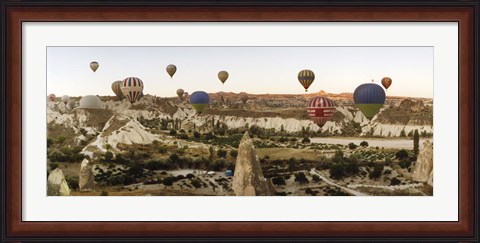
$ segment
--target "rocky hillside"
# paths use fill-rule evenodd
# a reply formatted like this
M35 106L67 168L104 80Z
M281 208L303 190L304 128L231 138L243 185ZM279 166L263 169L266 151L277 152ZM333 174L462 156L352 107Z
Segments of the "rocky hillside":
M205 133L211 132L214 127L222 127L226 129L231 129L255 126L269 130L295 133L304 130L320 133L325 136L331 135L350 136L379 136L384 137L407 136L417 128L422 135L429 135L433 133L433 121L431 100L421 99L399 99L395 102L391 101L370 122L352 103L349 94L331 96L337 103L337 111L332 119L320 128L309 119L304 107L309 98L301 95L249 95L249 99L246 103L234 101L237 94L218 93L212 95L211 107L200 115L195 112L187 101L176 98L163 98L147 95L139 102L132 106L128 101L118 101L112 97L101 97L105 109L100 110L75 108L78 104L79 98L72 98L78 103L68 107L60 102L47 102L47 108L48 136L54 138L64 137L66 144L75 144L84 146L84 153L93 153L97 151L104 151L109 147L115 149L118 144L148 144L155 140L168 139L168 131L172 129Z

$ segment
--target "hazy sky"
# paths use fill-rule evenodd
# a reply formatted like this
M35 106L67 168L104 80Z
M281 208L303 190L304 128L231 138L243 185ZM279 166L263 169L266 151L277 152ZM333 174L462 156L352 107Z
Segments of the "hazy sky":
M296 77L301 69L309 69L315 72L316 77L308 92L316 92L323 90L332 93L353 92L357 86L373 79L379 84L382 77L387 76L392 77L393 83L386 95L421 97L433 97L433 47L427 47L47 47L47 94L54 93L58 96L66 94L71 96L96 95L114 95L111 89L111 82L133 76L140 78L144 83L144 93L159 96L175 96L176 89L181 88L190 93L197 90L209 92L244 92L258 94L268 93L273 94L300 94L306 93ZM223 86L217 77L217 73L222 70L229 71L229 78ZM176 73L171 80L165 69L168 64L174 64L178 67ZM99 69L94 74L88 66L91 61L99 62Z

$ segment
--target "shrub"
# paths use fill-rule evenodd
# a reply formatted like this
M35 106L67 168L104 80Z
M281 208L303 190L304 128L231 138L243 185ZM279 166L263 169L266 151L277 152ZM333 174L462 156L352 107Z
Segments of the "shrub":
M104 155L104 160L108 162L112 161L113 157L113 153L109 151L107 151Z
M52 171L59 167L59 164L57 163L50 163L50 165L49 166L51 171Z
M230 152L230 156L234 158L236 158L238 155L238 151L236 150L231 150Z
M301 172L299 174L298 172L295 176L295 182L299 182L300 184L304 184L309 183L309 181L305 174L306 173Z
M369 146L368 142L364 141L363 140L360 144L360 146L364 147L368 147Z
M77 190L79 187L79 177L77 176L66 176L65 179L70 189Z
M312 177L312 181L314 182L318 182L322 180L321 179L318 175L314 174Z
M172 130L171 129L169 133L172 137L173 136L177 135L177 131L173 129Z
M162 146L158 148L158 152L162 154L165 154L167 152L167 148L164 146Z
M399 164L400 167L405 169L406 168L410 167L410 166L412 163L412 161L405 159L404 159L400 161Z
M382 174L384 166L382 165L384 164L375 164L374 168L372 173L370 173L370 179L375 179L379 178Z
M226 150L220 149L217 151L217 156L222 158L226 158L227 152Z
M308 137L304 137L301 142L304 143L310 143L311 142L309 138Z
M279 186L280 185L286 185L285 179L282 177L273 177L272 180L272 184Z
M408 158L408 152L404 149L397 151L395 155L396 158L402 160Z
M349 143L348 146L349 149L352 150L356 149L358 146L353 143Z
M400 180L395 177L391 179L390 185L394 186L397 185L398 185L402 182Z
M195 131L193 134L196 139L200 138L201 134L199 132Z
M101 191L100 196L107 196L110 194L106 191Z

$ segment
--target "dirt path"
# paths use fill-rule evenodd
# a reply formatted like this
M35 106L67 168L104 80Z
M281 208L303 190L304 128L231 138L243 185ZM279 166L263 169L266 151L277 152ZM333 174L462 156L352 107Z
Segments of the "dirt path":
M370 196L367 194L363 193L344 187L339 185L327 178L318 172L317 172L315 168L312 168L310 171L311 174L315 174L319 176L324 182L330 185L338 187L347 192L353 194L351 195L360 196Z

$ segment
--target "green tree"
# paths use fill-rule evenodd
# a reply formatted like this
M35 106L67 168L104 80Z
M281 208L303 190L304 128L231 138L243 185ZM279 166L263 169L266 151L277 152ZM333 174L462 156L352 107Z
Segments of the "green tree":
M408 158L408 152L404 149L399 150L397 153L396 151L395 157L398 159L402 160Z
M419 151L419 135L418 130L415 130L413 137L413 142L414 146L413 150L416 157L417 156Z
M226 158L227 152L226 150L220 149L217 151L217 156L222 158Z
M353 150L357 148L357 147L358 146L353 143L349 143L348 146L350 150Z
M306 177L305 173L301 172L295 175L295 182L299 182L301 184L305 184L309 182L308 178Z
M108 162L112 161L113 157L113 153L109 151L107 151L104 155L104 160Z

